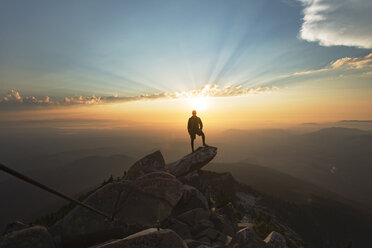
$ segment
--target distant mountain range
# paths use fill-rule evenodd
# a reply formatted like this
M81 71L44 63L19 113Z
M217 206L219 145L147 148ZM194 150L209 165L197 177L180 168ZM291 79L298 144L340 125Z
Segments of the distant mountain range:
M334 192L344 197L367 205L372 206L372 162L372 132L355 129L336 127L317 130L317 131L306 133L298 133L291 130L253 130L249 131L237 130L229 130L223 133L224 141L219 145L221 152L221 161L246 162L266 166L312 183Z
M212 163L204 168L219 173L229 171L240 182L249 186L263 195L263 200L270 209L273 214L290 226L307 241L311 242L312 246L317 247L334 247L336 243L342 240L353 240L353 247L361 247L369 242L367 236L367 230L371 230L372 226L372 209L362 205L313 184L275 170L270 168L252 164L244 163Z

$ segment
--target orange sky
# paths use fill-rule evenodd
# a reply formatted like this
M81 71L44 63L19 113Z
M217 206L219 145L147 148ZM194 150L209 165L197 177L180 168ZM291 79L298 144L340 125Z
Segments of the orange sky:
M336 121L346 119L372 119L372 97L369 91L346 89L325 89L300 85L295 87L284 88L267 92L248 95L231 97L210 97L203 100L205 104L204 108L197 108L198 114L202 119L206 128L212 131L219 131L232 128L236 129L285 127L289 125L294 125L305 122L319 122ZM140 101L121 103L48 107L24 108L20 110L2 112L4 120L41 120L64 119L70 120L82 119L105 120L96 127L97 123L85 124L84 128L99 128L128 127L151 129L168 129L181 130L185 128L187 119L191 114L191 110L195 107L194 99L163 99L159 100Z

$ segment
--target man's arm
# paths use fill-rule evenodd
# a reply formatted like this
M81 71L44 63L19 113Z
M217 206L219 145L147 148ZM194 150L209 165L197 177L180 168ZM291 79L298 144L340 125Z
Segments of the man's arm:
M200 129L203 129L203 124L200 118L199 117L199 121Z

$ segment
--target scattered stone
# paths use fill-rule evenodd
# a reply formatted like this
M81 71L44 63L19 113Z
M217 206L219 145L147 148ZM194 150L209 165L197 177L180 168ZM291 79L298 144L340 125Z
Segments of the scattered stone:
M194 152L187 155L181 159L177 161L170 164L166 165L166 167L171 173L177 177L183 176L193 171L201 169L202 167L206 165L215 157L217 153L217 148L215 147L210 146L206 147L200 147Z
M152 172L161 171L166 171L165 166L165 162L163 157L160 151L157 151L144 157L133 164L129 169L125 177L126 180L133 180L139 177Z
M48 232L46 228L41 226L33 226L8 233L2 237L0 244L0 248L55 248L52 237Z
M286 240L285 240L284 236L279 233L275 231L273 231L265 238L264 242L266 242L268 248L287 248Z
M188 248L185 241L180 238L174 231L167 229L158 230L154 228L150 228L145 230L144 230L122 239L113 241L102 245L95 246L94 248L132 248L136 247L147 248Z
M236 233L236 234L232 241L233 243L237 244L239 248L267 248L267 244L260 238L252 228L245 228Z

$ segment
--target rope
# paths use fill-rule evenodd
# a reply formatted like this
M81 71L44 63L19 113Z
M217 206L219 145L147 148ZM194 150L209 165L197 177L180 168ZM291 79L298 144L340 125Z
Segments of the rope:
M75 199L50 187L40 183L16 171L0 163L0 170L1 170L7 173L24 181L40 188L60 197L61 197L69 201L81 206L107 218L112 221L113 217L93 207Z

